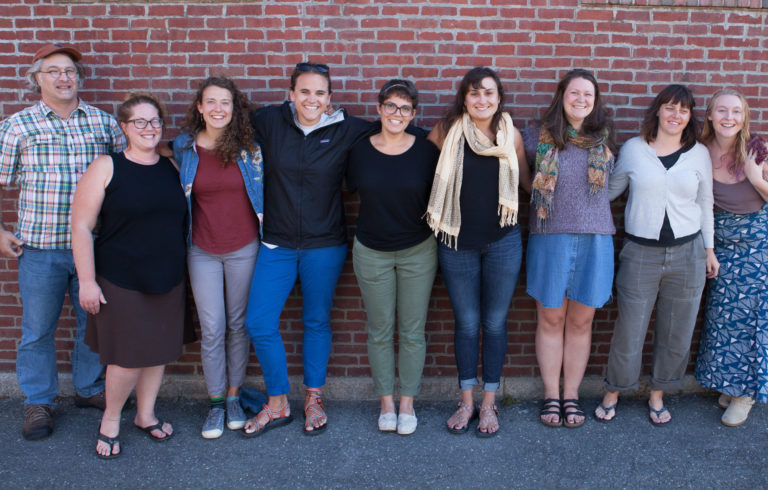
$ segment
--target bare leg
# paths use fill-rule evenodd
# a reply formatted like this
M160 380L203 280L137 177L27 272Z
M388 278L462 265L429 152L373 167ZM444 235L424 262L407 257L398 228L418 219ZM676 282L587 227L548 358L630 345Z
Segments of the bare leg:
M414 413L413 404L414 400L414 396L401 396L399 402L399 413L401 413L413 415ZM381 400L383 401L384 396ZM394 404L393 407L394 409Z
M592 323L596 309L571 300L566 300L567 305L563 357L563 399L579 399L579 388L583 378L589 358L591 346ZM579 423L584 421L585 417L580 415L569 415L566 409L566 417L569 423Z
M133 423L140 427L145 427L153 425L159 422L155 414L155 406L156 400L162 381L165 365L160 365L144 368L143 367L136 386L137 400L137 413ZM173 430L172 426L167 423L163 423L162 430L158 429L151 432L152 436L161 439L172 434Z
M230 386L227 390L227 397L234 397L239 396L239 391L240 387L239 386L235 387Z
M664 407L663 396L664 393L663 390L653 390L650 392L649 407L655 410L660 410ZM659 414L650 411L650 416L652 420L656 421L656 423L668 423L671 419L671 414L666 410Z
M538 321L536 335L536 351L538 363L545 389L545 398L560 399L559 384L563 361L564 341L564 332L566 320L566 299L560 308L546 308L537 300L537 317ZM560 417L556 414L542 415L542 420L551 423L557 423Z
M131 392L136 385L139 378L140 369L131 369L125 368L115 365L108 365L106 371L105 389L106 407L101 421L100 432L109 438L113 438L119 435L121 414L124 405ZM99 454L107 456L111 453L108 444L98 440L96 450ZM120 452L120 447L117 443L112 449L112 453L116 454Z
M395 413L395 408L393 395L385 395L380 397L381 405L380 414L382 415L388 413ZM401 399L401 412L402 410L402 397Z

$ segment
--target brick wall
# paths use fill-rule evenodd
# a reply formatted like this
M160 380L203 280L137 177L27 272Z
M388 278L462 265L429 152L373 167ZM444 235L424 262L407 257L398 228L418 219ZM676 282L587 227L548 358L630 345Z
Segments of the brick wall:
M102 3L56 0L0 0L0 114L4 118L36 100L21 83L32 55L43 42L70 42L84 52L88 75L81 96L110 113L128 90L152 91L166 101L172 115L167 136L174 136L198 80L214 73L232 76L256 104L278 103L287 98L287 77L296 62L309 59L330 64L334 81L333 102L357 116L374 117L377 88L390 77L413 78L421 92L422 107L416 123L430 128L452 99L458 80L469 67L485 64L499 69L508 95L508 106L518 127L527 127L549 102L559 76L572 67L593 69L616 119L620 142L637 133L642 111L661 87L676 81L692 86L702 107L713 90L728 85L743 91L752 106L753 129L768 131L768 79L766 11L755 1L685 1L681 7L648 6L664 2L549 0L406 0L379 2L375 0L319 1L268 0L249 3L138 2ZM364 376L368 374L364 327L365 315L351 266L347 262L337 290L333 314L334 344L330 367L331 376ZM525 295L523 273L509 315L509 350L504 372L506 376L535 376L535 303ZM428 355L425 375L454 376L452 346L453 316L443 283L437 278L428 319ZM14 261L0 260L0 372L14 371L21 312ZM613 304L596 312L592 355L587 374L603 374L616 310ZM291 374L300 374L301 298L295 292L289 299L282 318ZM66 306L56 335L61 369L68 370L73 334L71 308ZM200 375L199 344L193 344L169 372ZM14 223L14 192L7 192L2 203L4 222ZM356 199L346 200L351 222L357 211ZM616 223L621 227L623 202L614 207ZM249 373L258 374L258 365L254 356ZM704 3L721 7L695 7Z

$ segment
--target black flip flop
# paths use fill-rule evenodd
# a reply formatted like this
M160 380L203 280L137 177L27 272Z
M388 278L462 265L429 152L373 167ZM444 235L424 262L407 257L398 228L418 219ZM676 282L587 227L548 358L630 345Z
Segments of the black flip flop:
M107 444L109 447L110 454L106 455L96 452L97 456L102 459L108 460L109 459L114 459L122 455L123 451L123 444L119 440L119 436L113 437L115 438L110 438L99 431L98 436L98 441L101 441ZM115 444L119 444L120 451L117 453L113 453L113 448Z
M151 440L158 443L162 442L166 442L172 438L176 434L176 430L169 434L165 432L162 428L163 424L170 424L170 421L158 421L157 423L146 427L141 427L135 424L133 425L138 429L146 433ZM152 434L153 430L158 430L166 434L164 437L157 437Z

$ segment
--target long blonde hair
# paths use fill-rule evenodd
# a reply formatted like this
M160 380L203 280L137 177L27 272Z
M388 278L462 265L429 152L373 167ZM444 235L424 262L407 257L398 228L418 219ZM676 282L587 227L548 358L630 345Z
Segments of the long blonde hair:
M706 121L701 136L702 143L709 145L715 138L715 131L712 122L709 118L714 108L717 98L724 95L732 95L736 97L741 101L743 113L743 124L742 128L737 135L735 143L732 149L722 156L721 163L726 163L726 168L730 174L739 177L743 174L745 164L747 157L747 144L750 139L750 113L748 104L744 96L737 91L732 89L724 88L715 92L710 99L706 108Z

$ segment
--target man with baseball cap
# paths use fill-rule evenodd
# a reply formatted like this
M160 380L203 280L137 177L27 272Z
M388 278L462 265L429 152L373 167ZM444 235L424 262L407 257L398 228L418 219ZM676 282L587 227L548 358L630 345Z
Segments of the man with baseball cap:
M80 52L73 47L59 44L47 44L36 52L25 78L31 91L42 94L39 102L9 117L0 123L0 184L6 186L14 183L19 186L18 217L15 235L0 222L0 256L17 259L20 295L22 302L22 335L17 354L17 375L19 386L25 394L23 436L30 440L48 437L53 431L52 408L58 389L54 335L67 290L76 316L77 327L72 356L72 378L76 393L75 404L80 407L104 407L103 369L98 358L83 342L87 315L78 302L79 286L71 253L70 222L71 201L77 183L91 161L101 154L124 149L125 139L115 119L104 112L79 100L77 92L84 75Z

